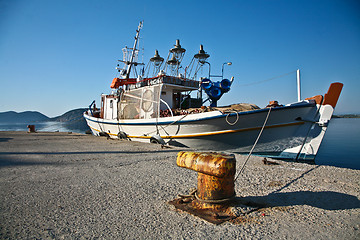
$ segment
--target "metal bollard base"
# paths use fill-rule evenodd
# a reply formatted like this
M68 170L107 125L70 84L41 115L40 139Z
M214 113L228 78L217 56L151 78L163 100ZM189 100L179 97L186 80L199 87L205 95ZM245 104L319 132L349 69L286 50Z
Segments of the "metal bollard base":
M237 218L231 211L230 207L231 207L232 203L233 202L229 201L217 204L215 203L205 203L198 200L195 196L189 196L178 198L168 202L169 204L173 205L176 209L181 210L201 218L211 223L218 225L224 222Z

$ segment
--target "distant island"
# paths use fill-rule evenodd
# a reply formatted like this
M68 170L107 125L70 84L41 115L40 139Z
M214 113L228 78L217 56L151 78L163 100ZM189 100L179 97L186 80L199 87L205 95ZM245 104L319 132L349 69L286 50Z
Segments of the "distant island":
M83 113L88 109L86 108L81 108L77 109L71 110L58 117L50 118L49 122L50 121L63 122L68 128L73 129L77 129L84 132L90 129L87 124L85 118L84 120Z
M89 128L83 116L83 112L87 110L87 108L81 108L77 109L71 110L61 115L56 117L50 118L43 114L39 112L35 111L27 111L18 113L14 111L0 112L0 123L15 123L13 124L20 123L33 124L45 122L59 122L63 123L66 127L70 129L74 129L78 130L82 132L89 130Z
M0 115L0 123L24 123L29 122L46 121L50 120L50 118L43 114L39 112L35 111L27 111L18 113L14 111L9 111L7 112L1 112Z
M333 118L360 118L360 114L343 114L341 115L333 115Z

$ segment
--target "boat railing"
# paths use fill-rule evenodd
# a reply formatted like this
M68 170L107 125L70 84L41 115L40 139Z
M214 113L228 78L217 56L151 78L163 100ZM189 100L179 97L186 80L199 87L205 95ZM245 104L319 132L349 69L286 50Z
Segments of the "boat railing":
M146 78L138 81L134 78L124 79L118 78L114 78L112 84L111 83L111 88L118 88L121 86L130 85L135 86L135 88L154 85L156 84L165 83L184 86L194 88L199 88L200 84L200 82L195 80L177 77L164 75L165 76L158 76L150 78Z

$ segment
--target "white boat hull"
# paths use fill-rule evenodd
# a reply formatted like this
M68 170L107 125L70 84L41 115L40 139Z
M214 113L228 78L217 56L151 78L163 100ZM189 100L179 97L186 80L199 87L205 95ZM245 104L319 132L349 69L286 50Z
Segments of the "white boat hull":
M314 160L316 154L326 130L326 126L318 122L324 117L324 108L326 107L327 118L326 121L330 120L333 109L330 105L318 105L313 101L306 101L282 107L273 108L269 111L269 109L262 109L244 112L225 114L218 111L185 115L181 116L147 119L116 120L110 120L92 117L85 113L84 116L93 134L98 136L101 133L106 133L112 138L118 138L118 132L126 133L131 140L146 142L150 142L151 138L158 134L167 144L188 147L201 150L224 151L229 151L243 153L249 152L259 134L269 112L269 116L268 119L253 154L282 158L302 160Z

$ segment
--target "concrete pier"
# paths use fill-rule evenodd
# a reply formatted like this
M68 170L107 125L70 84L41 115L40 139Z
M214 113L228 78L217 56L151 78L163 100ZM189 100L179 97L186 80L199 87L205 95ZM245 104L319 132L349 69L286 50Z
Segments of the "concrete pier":
M71 133L52 133L0 132L0 239L138 239L359 239L360 227L360 171L328 166L321 166L273 160L276 164L265 164L260 157L251 157L244 171L235 184L237 203L232 210L236 218L220 225L214 225L187 213L176 210L167 202L176 198L179 193L188 193L191 188L196 188L197 172L176 167L176 158L179 151L190 151L183 148L163 148L159 145L125 141L109 140L105 138ZM238 169L243 163L246 156L236 155Z

